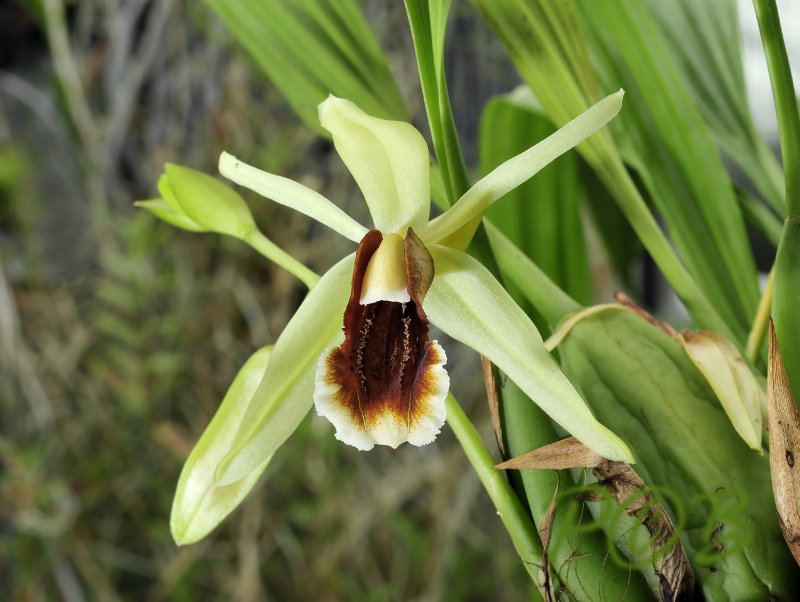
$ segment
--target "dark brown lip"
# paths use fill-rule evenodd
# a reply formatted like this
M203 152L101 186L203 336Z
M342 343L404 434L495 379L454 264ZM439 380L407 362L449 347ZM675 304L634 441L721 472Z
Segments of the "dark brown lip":
M428 412L431 396L437 389L435 367L445 362L439 348L428 339L428 321L420 302L433 278L433 261L419 238L409 229L405 245L410 301L404 302L380 301L365 305L359 303L366 267L383 239L380 231L372 230L362 239L356 255L350 299L344 314L345 340L341 346L331 350L325 359L323 381L333 389L338 389L333 401L349 415L353 424L368 433L389 419L406 433Z

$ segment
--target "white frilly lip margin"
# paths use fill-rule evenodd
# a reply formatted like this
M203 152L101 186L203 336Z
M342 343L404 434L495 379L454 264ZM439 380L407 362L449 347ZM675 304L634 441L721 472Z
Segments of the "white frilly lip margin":
M428 366L430 372L426 375L433 383L423 392L426 397L422 402L426 408L426 413L416 416L413 424L398 421L394 415L388 412L367 430L363 422L355 424L348 409L341 406L336 400L341 386L326 382L327 359L333 348L326 350L320 358L315 378L314 403L318 415L327 419L335 428L335 438L362 451L369 451L377 444L396 448L406 441L415 446L424 446L434 441L446 419L445 400L449 390L449 376L444 367L446 360L445 352L437 341L430 341L434 352L439 354L441 361ZM412 404L421 400L412 399Z

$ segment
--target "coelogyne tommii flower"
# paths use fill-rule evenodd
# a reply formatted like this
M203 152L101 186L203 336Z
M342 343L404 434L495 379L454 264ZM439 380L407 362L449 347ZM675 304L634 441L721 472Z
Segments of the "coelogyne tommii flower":
M597 421L546 350L536 327L483 265L461 250L443 244L452 234L496 200L607 123L621 109L622 91L606 98L532 148L504 163L476 184L445 213L430 221L429 152L423 137L409 124L370 117L349 101L331 96L319 106L320 123L330 132L337 151L360 187L375 225L371 231L359 224L323 196L291 180L258 170L224 152L220 159L220 172L234 182L306 214L359 244L357 252L336 263L315 285L276 342L256 389L254 376L249 375L248 399L234 411L220 411L207 430L226 433L225 445L208 452L208 444L186 463L173 510L173 533L180 544L199 539L225 517L252 486L274 451L289 437L312 405L336 427L336 438L366 451L377 443L394 447L406 441L418 446L432 442L445 420L444 402L449 388L443 348L428 338L428 321L490 359L553 419L590 448L610 459L633 461L626 444ZM213 508L202 488L237 488L236 498ZM176 524L195 517L201 504L208 519L190 535L176 533ZM191 206L178 198L181 208L192 218Z

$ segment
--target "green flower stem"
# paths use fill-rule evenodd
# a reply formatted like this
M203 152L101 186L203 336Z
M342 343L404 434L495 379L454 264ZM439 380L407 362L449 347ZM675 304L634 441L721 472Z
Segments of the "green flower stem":
M254 228L242 234L241 239L262 255L288 271L299 279L310 289L319 281L320 276L274 244L258 230Z
M746 348L746 357L754 364L757 362L764 339L765 334L769 320L773 297L774 279L774 266L770 273L758 307L754 322L748 337Z
M416 55L424 101L429 121L436 156L442 171L443 182L450 206L469 188L470 184L463 155L459 144L451 109L444 68L444 38L450 5L450 0L405 0L407 13Z
M465 414L452 394L448 394L446 401L447 421L465 452L471 464L496 508L526 569L539 590L544 595L544 576L541 569L543 565L542 544L534 525L508 481L502 472L494 468L496 462L487 449L475 428Z

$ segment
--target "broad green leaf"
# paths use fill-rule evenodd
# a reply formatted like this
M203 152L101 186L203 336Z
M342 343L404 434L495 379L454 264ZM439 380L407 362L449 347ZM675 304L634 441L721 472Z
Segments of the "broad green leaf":
M323 351L342 339L342 317L350 292L354 257L353 253L333 266L310 292L278 338L264 376L242 420L231 447L219 464L216 471L216 485L226 485L246 477L270 457L296 429L313 404L314 377L319 358Z
M360 11L359 4L353 0L206 0L207 4L216 12L261 68L287 99L295 111L307 125L322 135L327 135L317 119L317 105L331 93L355 102L370 115L405 120L406 114L402 97L378 43Z
M799 571L786 547L778 526L770 484L768 458L751 451L739 437L707 382L678 343L640 317L624 312L595 313L575 326L559 346L564 369L586 397L596 416L631 444L638 471L648 485L672 493L661 500L676 513L675 500L683 504L687 519L682 540L693 563L695 575L707 600L792 598L798 586Z
M624 155L638 172L666 223L669 234L693 276L742 343L758 302L758 289L754 262L738 204L730 182L710 133L685 86L654 23L641 0L622 2L578 0L603 88L610 90L623 85L627 91L625 118L615 125Z
M430 211L429 185L430 157L427 144L421 134L411 125L404 122L383 120L368 115L353 103L330 95L319 107L320 122L331 134L337 151L358 184L368 205L376 228L385 234L394 233L404 234L408 226L420 232L428 222Z
M538 405L554 420L587 446L608 459L627 461L632 459L625 443L595 419L581 398L548 353L535 326L488 271L476 260L465 253L434 244L430 249L436 268L436 275L424 302L424 308L431 322L455 339L471 347L488 358L513 380Z
M348 215L324 196L309 188L288 178L266 172L249 165L224 151L219 158L219 171L225 177L236 183L278 203L305 214L353 241L359 242L368 230Z
M226 518L241 502L254 486L269 462L268 457L248 475L228 485L219 486L214 483L215 468L233 442L241 421L265 372L272 350L270 345L255 352L240 369L212 420L191 452L181 472L171 512L170 525L173 538L178 545L186 545L199 541Z
M619 112L622 102L623 93L621 90L601 100L534 146L506 161L476 183L444 214L431 221L425 236L427 240L438 242L475 217L480 216L495 201L532 177L541 169L561 155L579 144L603 127Z
M538 265L563 289L583 304L592 302L592 292L588 261L579 212L579 170L578 157L570 151L546 167L535 177L511 191L489 208L486 215L519 248ZM538 112L519 104L507 95L493 98L485 107L481 118L480 135L480 157L481 173L485 175L500 164L553 133L554 129L549 119Z

